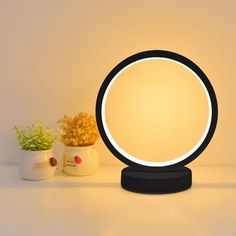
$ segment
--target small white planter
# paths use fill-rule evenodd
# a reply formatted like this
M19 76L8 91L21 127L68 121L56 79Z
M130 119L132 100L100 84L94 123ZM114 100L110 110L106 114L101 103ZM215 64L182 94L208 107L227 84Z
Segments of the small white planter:
M63 156L64 160L64 164L63 168L66 173L70 175L81 176L94 174L93 173L98 169L99 165L99 158L96 149L94 145L90 145L92 146L78 147L73 147L65 146L65 148Z
M18 160L18 164L19 172L22 178L28 180L42 180L47 179L53 176L55 172L57 163L55 158L53 157L52 150L36 151L25 151L21 150L21 156Z

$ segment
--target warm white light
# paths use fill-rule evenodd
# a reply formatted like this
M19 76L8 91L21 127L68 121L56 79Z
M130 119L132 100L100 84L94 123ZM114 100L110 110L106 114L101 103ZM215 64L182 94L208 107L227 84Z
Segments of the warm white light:
M143 165L153 167L162 167L172 165L182 161L187 158L198 149L205 139L210 128L210 125L212 117L212 108L211 104L210 97L206 88L202 81L197 74L184 64L168 58L163 58L156 57L152 58L147 58L136 61L130 64L121 70L116 75L112 80L108 86L104 94L102 102L102 123L107 136L109 139L111 143L117 150L119 152L125 157L131 161L132 161L141 165ZM108 128L106 121L106 116L105 112L106 102L109 91L112 86L112 85L122 72L126 71L125 70L133 65L138 63L142 61L146 61L149 60L164 60L173 62L178 64L182 66L192 73L198 80L203 88L207 97L208 104L209 110L209 114L206 127L201 137L195 146L189 151L183 155L176 158L172 160L160 162L154 162L141 160L131 155L121 148L114 139L111 134Z

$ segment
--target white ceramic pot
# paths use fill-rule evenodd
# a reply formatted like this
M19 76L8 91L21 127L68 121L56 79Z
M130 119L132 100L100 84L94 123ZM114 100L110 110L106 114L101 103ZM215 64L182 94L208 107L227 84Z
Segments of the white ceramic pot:
M57 162L55 158L53 157L52 150L36 151L25 151L21 150L21 156L18 160L18 164L19 172L22 178L28 180L42 180L47 179L53 176L55 172Z
M79 147L75 147L65 146L63 157L64 159L64 166L63 168L66 173L70 175L80 176L89 175L93 174L98 168L99 164L99 158L96 149L94 145L90 145L92 146Z

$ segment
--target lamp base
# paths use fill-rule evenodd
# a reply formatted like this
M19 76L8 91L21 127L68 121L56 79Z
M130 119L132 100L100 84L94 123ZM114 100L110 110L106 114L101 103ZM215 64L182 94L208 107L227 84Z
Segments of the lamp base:
M143 193L148 193L152 194L159 193L157 194L172 193L182 191L187 189L191 187L192 183L192 173L190 169L186 167L183 167L175 170L160 172L146 172L134 169L130 167L127 167L122 170L121 175L121 186L125 189L129 191Z

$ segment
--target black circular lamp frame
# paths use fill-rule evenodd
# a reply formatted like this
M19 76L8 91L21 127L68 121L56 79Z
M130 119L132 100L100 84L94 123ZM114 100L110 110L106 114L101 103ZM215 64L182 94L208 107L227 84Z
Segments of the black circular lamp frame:
M167 172L173 174L174 182L182 177L176 177L176 170L178 170L177 172L185 171L185 175L187 174L189 180L185 186L180 187L179 191L187 188L191 186L189 182L191 177L191 172L189 175L189 169L184 166L191 162L201 154L210 142L216 129L218 114L218 109L216 96L213 88L205 73L193 62L187 58L179 54L173 52L161 50L149 50L151 51L146 51L135 54L127 58L114 67L112 71L107 76L103 82L97 95L96 108L96 116L98 128L101 136L105 144L114 156L124 163L130 166L122 171L122 182L128 182L128 186L122 186L128 190L140 192L175 192L179 189L174 190L172 187L166 189L166 185L172 186L173 182L171 175L170 177L170 182L166 181L163 182L163 187L159 180L164 178L163 174L165 177ZM126 157L116 149L110 140L104 128L102 117L102 107L104 96L108 87L117 74L129 65L144 59L153 59L151 58L168 59L184 65L198 76L205 88L209 96L211 111L211 118L208 131L204 139L194 152L184 159L179 161L179 162L163 166L154 166L144 165L131 160ZM137 180L141 180L140 174L142 171L145 176L144 179L145 184L142 182L140 187ZM146 174L152 172L157 173L155 179L153 174ZM136 183L129 184L130 179ZM150 184L150 189L142 190L149 186ZM147 179L148 175L152 179ZM155 184L160 187L155 188ZM155 189L151 189L153 185ZM131 178L133 175L134 179Z

